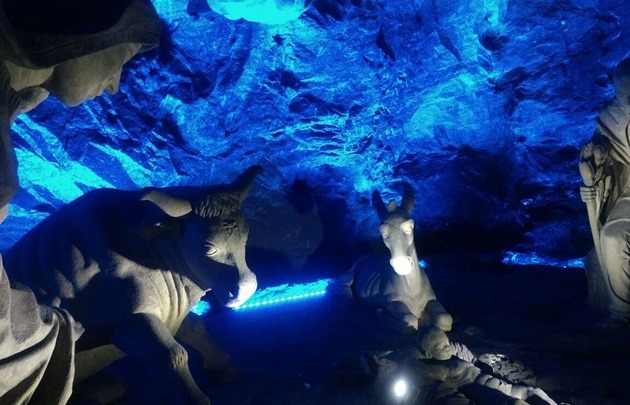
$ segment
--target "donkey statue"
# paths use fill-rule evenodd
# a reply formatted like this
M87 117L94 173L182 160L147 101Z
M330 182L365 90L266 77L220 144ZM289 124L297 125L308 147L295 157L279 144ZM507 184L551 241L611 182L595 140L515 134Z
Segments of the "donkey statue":
M411 186L405 182L401 205L397 206L395 199L391 199L386 207L377 189L372 193L372 204L381 222L379 228L383 241L391 253L391 257L374 255L364 257L358 260L349 271L330 284L328 288L332 293L352 298L360 304L377 309L377 313L383 315L382 319L397 329L412 333L418 330L419 325L433 325L444 331L450 331L452 324L452 318L437 300L425 271L420 267L414 243L414 220L409 216L415 201Z

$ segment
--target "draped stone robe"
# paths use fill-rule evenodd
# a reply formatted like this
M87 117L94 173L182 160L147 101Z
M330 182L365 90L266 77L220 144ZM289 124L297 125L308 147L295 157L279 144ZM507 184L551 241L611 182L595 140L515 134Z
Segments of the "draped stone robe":
M30 289L20 285L10 285L0 256L0 405L19 405L28 403L39 404L65 404L70 396L74 374L74 343L80 332L80 327L76 326L67 312L62 309L39 305Z

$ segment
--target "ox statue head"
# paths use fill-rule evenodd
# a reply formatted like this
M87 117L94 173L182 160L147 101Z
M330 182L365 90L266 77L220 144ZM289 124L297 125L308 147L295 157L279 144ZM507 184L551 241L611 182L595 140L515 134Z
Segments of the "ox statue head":
M390 251L391 255L390 263L393 269L400 275L406 275L410 273L414 267L414 260L417 260L415 251L413 229L414 231L414 220L409 216L415 201L412 188L409 184L405 183L404 186L401 205L397 206L395 199L391 199L386 207L379 193L376 189L372 195L372 204L381 222L379 230L385 244Z
M189 278L202 289L211 291L221 304L230 307L237 307L246 301L257 289L257 279L246 263L245 250L249 230L246 219L241 210L241 204L249 192L257 175L262 172L261 166L251 166L232 183L199 189L203 192L184 198L170 195L161 190L153 189L145 194L141 199L155 203L168 217L167 221L162 221L158 225L176 230L172 232L177 239L181 256L177 269ZM169 220L175 224L165 225Z

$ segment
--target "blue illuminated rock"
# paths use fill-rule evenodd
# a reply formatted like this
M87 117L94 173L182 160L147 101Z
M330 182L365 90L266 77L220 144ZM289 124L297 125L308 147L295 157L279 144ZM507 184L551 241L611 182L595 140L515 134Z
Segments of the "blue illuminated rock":
M90 189L107 186L122 188L208 183L230 178L251 164L262 164L269 176L253 194L263 199L266 190L276 190L295 198L294 184L305 184L324 231L317 255L327 256L344 268L375 239L376 219L368 204L372 189L381 189L385 199L397 196L404 180L412 184L416 192L417 237L420 255L450 251L532 251L541 256L577 257L585 255L591 245L585 208L579 197L578 150L593 131L596 112L611 94L610 69L628 53L630 9L618 1L550 1L417 1L413 2L318 0L299 18L280 25L267 25L228 19L204 7L159 0L153 2L166 24L161 47L132 61L124 73L120 93L70 109L50 100L16 123L15 132L23 188L12 212L21 216L4 224L3 246L55 208ZM287 245L268 241L271 250Z
M303 0L208 0L211 9L231 20L243 19L248 21L269 24L282 24L296 19L308 8L307 1Z

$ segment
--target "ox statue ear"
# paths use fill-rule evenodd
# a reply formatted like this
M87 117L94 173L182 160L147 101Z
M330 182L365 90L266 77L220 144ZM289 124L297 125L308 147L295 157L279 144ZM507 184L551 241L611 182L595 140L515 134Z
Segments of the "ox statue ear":
M374 190L372 194L372 205L376 212L378 217L381 221L384 221L388 214L388 210L383 201L378 190Z
M262 167L258 165L254 165L245 170L240 176L231 183L231 188L238 194L240 202L244 200L250 191L257 176L263 172Z
M142 201L150 201L160 208L163 212L172 217L176 218L184 216L192 212L192 206L188 200L174 197L169 195L158 189L152 189L144 194L141 198Z
M192 212L192 206L188 200L177 198L157 189L153 189L143 194L140 201L148 201L156 205L165 214L155 215L149 215L140 225L137 230L138 235L142 238L149 240L158 240L167 238L181 233L181 222L180 218Z
M414 192L413 189L409 183L403 183L403 194L402 198L401 207L404 210L409 214L412 210L414 206L415 202Z
M161 220L156 220L154 219L143 222L138 228L137 233L141 238L149 240L161 240L181 234L182 228L182 220L168 216L164 216Z

